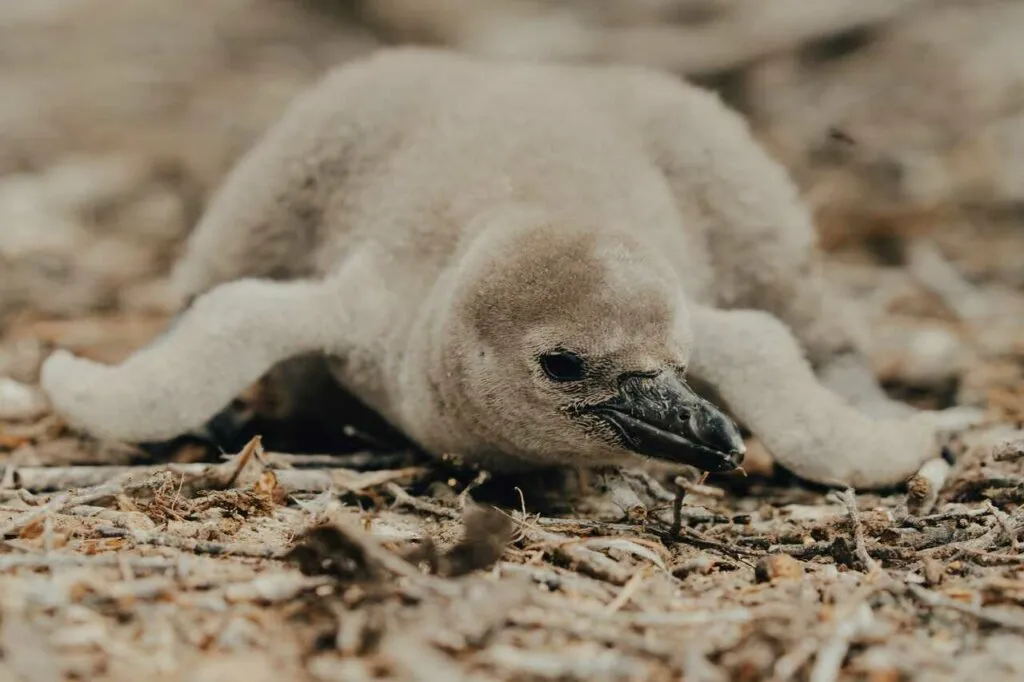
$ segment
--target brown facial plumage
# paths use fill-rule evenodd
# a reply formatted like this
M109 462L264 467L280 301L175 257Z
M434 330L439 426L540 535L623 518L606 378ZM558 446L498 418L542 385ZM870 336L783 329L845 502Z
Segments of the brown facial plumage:
M577 217L544 211L504 212L478 236L475 244L464 256L448 334L440 341L447 361L444 386L436 394L446 409L457 409L460 424L478 428L481 442L500 443L503 454L534 463L555 463L576 460L594 464L626 461L639 453L622 429L590 408L619 396L626 378L670 376L683 383L692 343L687 305L680 282L668 261L619 226L597 223L580 224Z

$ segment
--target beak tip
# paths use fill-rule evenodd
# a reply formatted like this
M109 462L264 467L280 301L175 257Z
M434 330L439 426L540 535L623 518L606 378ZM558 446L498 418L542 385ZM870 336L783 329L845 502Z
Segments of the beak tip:
M731 445L725 452L725 458L729 464L734 469L739 468L744 461L747 453L747 448L745 443L737 434Z
M743 457L747 454L747 447L745 443L742 439L737 439L736 444L733 451L738 458L742 461Z
M740 467L745 458L747 448L736 423L719 408L696 394L690 387L673 375L664 373L655 378L630 376L620 384L618 397L601 404L605 419L610 419L621 433L636 431L638 440L631 445L630 449L655 457L687 463L704 470L721 472L733 470Z

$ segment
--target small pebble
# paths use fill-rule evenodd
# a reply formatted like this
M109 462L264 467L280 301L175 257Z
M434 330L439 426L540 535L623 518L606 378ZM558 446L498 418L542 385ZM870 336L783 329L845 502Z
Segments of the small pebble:
M998 443L991 448L990 455L993 460L1000 462L1016 461L1024 458L1024 439L1010 439Z
M945 575L945 566L939 561L929 557L924 559L922 562L923 573L926 584L932 586L941 584Z
M804 574L804 566L800 561L786 554L778 554L762 558L755 567L755 580L760 583L781 579L801 579Z

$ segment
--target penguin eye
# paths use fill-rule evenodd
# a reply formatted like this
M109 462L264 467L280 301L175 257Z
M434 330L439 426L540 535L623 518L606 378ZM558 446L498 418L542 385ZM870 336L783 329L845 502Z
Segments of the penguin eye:
M553 381L562 382L581 381L585 375L585 364L583 359L577 354L567 351L559 351L542 355L539 359L541 366L547 377Z

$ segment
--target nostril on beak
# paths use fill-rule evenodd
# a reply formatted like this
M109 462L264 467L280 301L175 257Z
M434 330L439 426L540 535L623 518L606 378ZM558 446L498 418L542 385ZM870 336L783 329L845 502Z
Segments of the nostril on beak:
M694 436L704 444L720 452L743 453L745 449L741 436L737 428L728 417L716 411L706 410L694 410L689 417L689 427Z

